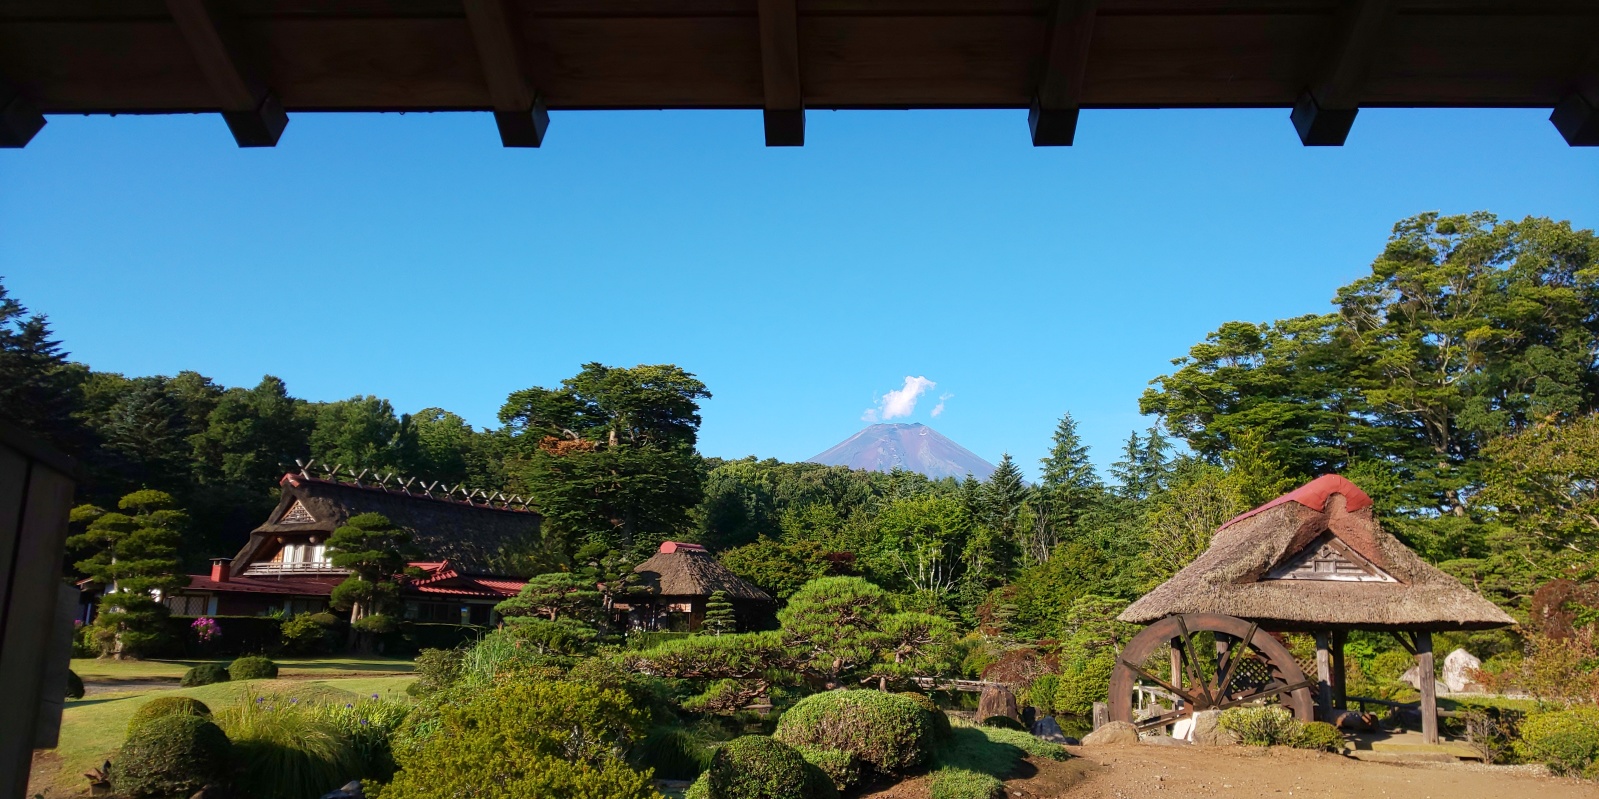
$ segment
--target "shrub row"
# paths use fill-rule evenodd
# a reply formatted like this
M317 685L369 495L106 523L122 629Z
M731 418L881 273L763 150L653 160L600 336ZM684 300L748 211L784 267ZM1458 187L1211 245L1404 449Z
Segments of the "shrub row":
M1242 744L1258 746L1279 745L1333 752L1341 749L1344 742L1342 734L1332 725L1325 722L1300 722L1293 717L1290 711L1279 705L1264 705L1231 708L1222 712L1218 720L1219 726L1233 734Z

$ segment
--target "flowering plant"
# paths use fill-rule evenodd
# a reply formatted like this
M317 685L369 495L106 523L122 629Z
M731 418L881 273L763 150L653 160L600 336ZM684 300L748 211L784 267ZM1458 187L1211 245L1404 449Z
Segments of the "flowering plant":
M201 617L194 620L190 625L200 643L207 643L221 635L220 627L214 618Z

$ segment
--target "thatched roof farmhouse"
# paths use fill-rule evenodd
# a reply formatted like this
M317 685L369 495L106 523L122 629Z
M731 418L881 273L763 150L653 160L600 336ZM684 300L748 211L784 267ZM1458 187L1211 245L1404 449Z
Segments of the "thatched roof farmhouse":
M723 592L742 619L773 605L773 599L759 588L737 576L716 560L705 547L697 544L667 541L661 544L657 553L633 569L641 581L617 607L628 612L632 626L648 629L668 629L680 627L690 631L697 630L703 620L706 601L717 591Z

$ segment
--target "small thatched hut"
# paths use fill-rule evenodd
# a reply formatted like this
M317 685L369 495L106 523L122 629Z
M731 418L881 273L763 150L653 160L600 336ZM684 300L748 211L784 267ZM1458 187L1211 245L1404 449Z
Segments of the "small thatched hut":
M1263 630L1314 632L1318 646L1318 703L1324 715L1344 706L1343 639L1349 630L1390 631L1417 657L1421 675L1433 674L1432 632L1495 628L1515 623L1501 609L1426 562L1388 533L1373 518L1371 498L1343 476L1324 475L1285 495L1230 520L1217 531L1208 550L1174 576L1126 609L1119 619L1144 625L1175 614L1219 613L1259 623ZM1438 737L1433 681L1422 679L1423 731L1432 742Z
M628 612L632 627L649 630L676 629L696 632L703 621L707 602L713 593L720 591L727 596L741 622L770 608L774 600L759 588L737 576L721 564L702 545L667 541L663 543L656 554L636 567L634 571L642 580L616 607Z

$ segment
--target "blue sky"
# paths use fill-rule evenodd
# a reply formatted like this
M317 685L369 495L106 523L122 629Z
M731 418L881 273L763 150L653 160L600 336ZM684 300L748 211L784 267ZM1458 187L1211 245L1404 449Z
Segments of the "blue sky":
M1009 451L1032 473L1061 412L1074 414L1102 469L1131 429L1148 426L1136 403L1145 385L1218 324L1325 311L1335 288L1363 274L1397 219L1426 210L1550 216L1599 227L1599 149L1568 149L1540 110L1363 110L1345 148L1301 148L1283 110L1083 112L1075 148L1031 148L1022 111L810 112L804 149L763 148L759 112L556 112L542 150L502 150L487 114L296 115L277 149L237 150L218 116L55 117L26 150L0 152L0 270L15 297L48 314L73 357L100 369L140 375L196 369L228 385L252 385L266 372L284 378L295 395L319 401L376 393L406 412L439 405L487 426L510 390L557 383L589 360L618 365L672 361L699 375L716 395L704 405L703 453L802 460L849 436L909 376L934 382L903 421L925 421L990 461Z

